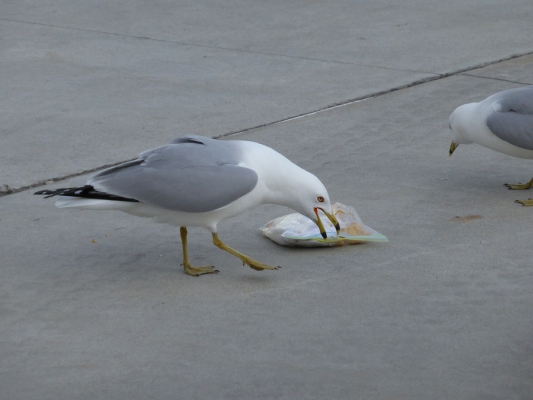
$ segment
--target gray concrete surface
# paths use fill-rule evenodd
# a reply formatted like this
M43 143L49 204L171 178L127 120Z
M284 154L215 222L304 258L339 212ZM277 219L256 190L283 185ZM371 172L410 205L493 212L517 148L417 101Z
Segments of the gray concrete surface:
M488 5L484 2L346 2L249 2L111 3L93 2L0 2L0 103L1 107L0 186L23 187L53 178L66 177L133 157L141 151L188 132L213 136L247 130L227 138L252 140L269 145L320 177L329 189L332 200L355 206L366 224L388 236L390 242L329 249L290 249L275 245L255 230L267 221L290 210L276 206L262 206L220 225L220 236L232 246L263 261L284 266L281 271L256 273L211 244L209 232L190 230L190 252L196 264L215 263L221 274L192 278L183 274L177 228L118 213L58 210L28 189L0 197L0 399L532 399L533 393L531 210L513 203L514 199L532 197L533 193L507 191L501 184L529 180L533 174L533 161L511 158L477 146L462 146L449 158L448 115L460 104L481 99L497 91L533 83L532 6L525 1ZM379 92L379 96L283 122L278 121ZM84 183L87 174L46 185L51 188ZM413 82L417 85L385 93Z

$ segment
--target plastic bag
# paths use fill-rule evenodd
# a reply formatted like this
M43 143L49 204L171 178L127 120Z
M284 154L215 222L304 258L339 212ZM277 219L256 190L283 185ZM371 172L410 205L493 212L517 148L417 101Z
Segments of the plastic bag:
M388 240L385 236L364 224L353 207L347 206L340 203L336 203L332 205L333 213L339 222L341 230L338 237L335 228L331 223L327 217L321 218L328 237L324 240L315 222L304 216L298 213L289 214L275 219L269 222L259 229L261 233L273 241L281 245L299 247L318 247L339 246L362 243L368 241L387 242Z

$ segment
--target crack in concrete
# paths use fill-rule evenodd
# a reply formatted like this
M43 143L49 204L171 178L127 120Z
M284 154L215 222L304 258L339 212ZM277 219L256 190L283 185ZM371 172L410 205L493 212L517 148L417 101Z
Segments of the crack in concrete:
M525 82L521 82L507 79L494 77L490 77L472 74L464 73L462 75L484 79L494 80L512 83L526 85L531 85L531 83Z
M365 95L332 104L319 109L268 123L263 124L237 131L230 132L213 137L216 138L221 138L235 135L255 129L261 128L289 121L335 108L344 106L390 93L404 89L443 79L454 76L460 75L506 81L505 79L478 76L473 74L466 74L466 72L482 68L521 57L532 55L533 51L522 54L517 54L496 60L482 63L447 73L439 74L435 74L435 76L423 78L403 85ZM517 83L521 82L512 81L508 80L508 82ZM521 84L529 85L529 83L523 83Z
M64 180L75 177L80 176L99 171L127 162L135 160L137 158L132 158L134 159L130 159L109 164L82 171L77 173L70 174L63 176L40 180L30 185L25 186L18 188L12 188L6 184L0 186L0 197L21 192L37 187L41 186L46 185Z

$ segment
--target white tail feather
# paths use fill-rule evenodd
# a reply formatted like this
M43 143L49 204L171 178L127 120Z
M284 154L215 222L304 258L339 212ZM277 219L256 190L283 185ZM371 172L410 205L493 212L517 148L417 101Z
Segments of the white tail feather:
M95 199L75 197L65 196L60 196L58 200L54 203L57 208L75 208L99 210L123 210L132 206L132 202L115 201L100 199Z

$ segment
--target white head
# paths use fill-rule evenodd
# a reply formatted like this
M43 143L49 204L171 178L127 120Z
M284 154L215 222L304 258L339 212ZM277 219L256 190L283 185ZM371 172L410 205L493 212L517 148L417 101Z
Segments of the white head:
M289 207L314 221L317 225L323 237L326 238L327 236L319 215L320 210L335 226L338 234L340 229L339 223L333 214L329 195L325 187L319 179L314 175L292 164L298 169L285 176L290 176L290 182L285 181L283 186L280 185L276 199L271 202Z
M319 216L319 211L323 212L336 228L338 234L340 230L338 220L333 216L329 195L324 185L316 176L301 168L279 153L266 146L251 142L242 142L242 145L247 147L246 156L247 154L246 164L253 167L260 176L262 199L262 203L276 204L286 206L306 216L316 223L320 230L323 237L327 237L326 233Z
M450 116L449 120L449 124L453 137L452 142L450 146L449 155L451 156L457 147L461 144L470 144L474 142L469 139L469 128L470 122L469 116L471 116L473 109L478 103L468 103L470 104L465 104L456 108Z

